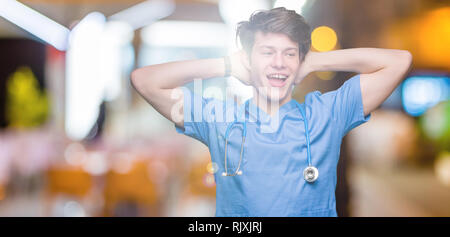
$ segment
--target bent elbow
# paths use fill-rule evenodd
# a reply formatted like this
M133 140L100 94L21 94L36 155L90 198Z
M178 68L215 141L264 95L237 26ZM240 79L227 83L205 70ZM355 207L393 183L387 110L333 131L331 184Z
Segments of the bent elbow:
M159 88L154 85L154 83L150 83L149 77L150 78L151 77L148 73L148 71L145 71L141 69L134 69L136 70L132 71L130 80L132 85L137 92L147 98L149 96L155 93L158 89Z
M391 66L392 72L396 72L401 74L404 75L408 73L411 68L413 57L411 53L407 50L395 50L395 54L393 55L392 60Z
M131 74L131 83L134 88L139 92L141 93L150 89L149 87L151 86L143 75L143 72L140 70L142 69L135 69Z
M408 69L409 69L412 64L413 57L411 53L407 50L403 50L401 51L402 59L402 60L405 64Z
M136 70L132 71L130 79L132 85L136 88L138 87L139 79L139 69L134 69Z

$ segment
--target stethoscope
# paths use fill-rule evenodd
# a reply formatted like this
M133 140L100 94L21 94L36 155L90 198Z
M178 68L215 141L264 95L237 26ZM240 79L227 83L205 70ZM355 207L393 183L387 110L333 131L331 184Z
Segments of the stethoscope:
M296 100L295 103L299 109L302 116L304 120L305 131L307 144L307 151L308 167L305 168L303 172L304 179L308 182L314 182L318 178L319 174L318 169L312 165L311 161L310 146L309 134L308 125L304 111L300 104ZM234 121L230 124L227 127L225 135L225 157L224 155L225 172L222 173L222 176L231 176L242 175L242 171L240 169L244 147L245 140L246 136L247 126L247 122L244 115L242 138L239 163L237 168L233 174L229 174L227 171L227 152L228 136L234 124L239 123L236 121ZM245 103L243 108L245 114L245 108L247 107L250 100L247 100Z

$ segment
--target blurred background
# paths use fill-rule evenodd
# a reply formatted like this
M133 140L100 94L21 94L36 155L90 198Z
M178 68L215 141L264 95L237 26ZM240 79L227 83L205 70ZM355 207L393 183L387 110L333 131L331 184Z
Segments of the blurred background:
M450 2L438 0L381 0L373 1L351 0L245 0L152 0L148 1L132 0L0 0L0 216L215 216L215 190L214 173L218 164L211 163L207 147L193 139L176 133L174 126L141 98L130 84L130 73L134 68L171 61L224 56L238 48L235 42L236 23L246 19L256 10L283 6L304 16L312 27L312 50L319 51L359 47L395 48L409 50L414 56L412 71L383 105L373 113L370 121L353 130L344 138L338 169L336 196L338 216L450 216ZM306 93L316 90L324 92L336 89L353 74L344 72L316 72L309 75L294 91L294 98L302 102ZM203 90L213 86L223 89L227 86L239 87L234 93L243 98L251 96L251 90L233 78L214 78L203 81ZM218 91L209 96L224 95Z

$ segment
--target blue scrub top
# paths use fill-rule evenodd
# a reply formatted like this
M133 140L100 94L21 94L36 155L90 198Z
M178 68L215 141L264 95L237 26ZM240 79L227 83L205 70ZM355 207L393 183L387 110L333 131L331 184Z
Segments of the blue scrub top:
M241 166L242 175L230 176L221 176L225 170L224 166L225 130L233 120L242 121L234 125L228 139L227 167L228 173L234 173L239 163L244 113L244 105L239 105L231 100L224 101L212 98L200 97L184 87L184 128L174 126L178 132L197 139L209 147L212 161L219 166L214 175L216 184L216 216L337 216L335 196L337 169L342 138L352 129L369 120L371 115L364 116L359 74L347 80L339 89L322 94L318 90L307 94L304 103L300 104L304 109L308 123L312 165L319 169L319 177L314 183L305 182L302 171L308 166L305 128L302 116L295 100L290 101L280 107L279 112L271 117L251 102L245 109L245 119L247 119L247 132Z

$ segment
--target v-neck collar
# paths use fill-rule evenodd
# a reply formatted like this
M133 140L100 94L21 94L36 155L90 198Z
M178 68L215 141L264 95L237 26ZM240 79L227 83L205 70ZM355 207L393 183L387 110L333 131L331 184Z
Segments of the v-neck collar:
M297 104L298 102L293 99L282 105L274 115L272 116L268 114L263 110L259 108L256 104L253 103L253 98L250 98L248 102L248 108L244 108L252 117L253 122L254 121L259 121L263 123L267 123L277 116L278 116L279 120L281 120L285 115L287 113L293 110L293 109L297 109L298 111ZM245 102L244 104L241 106L245 106Z

